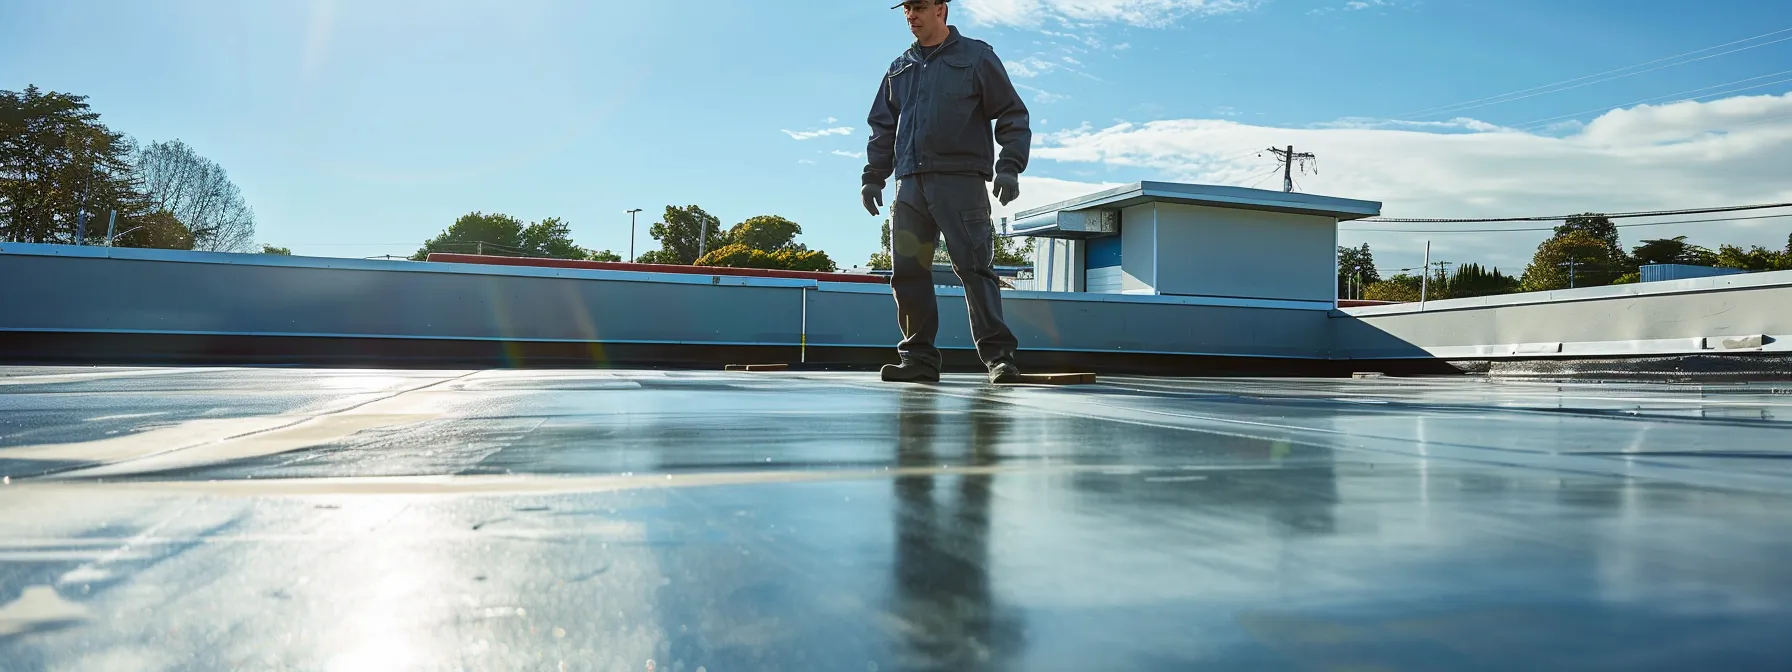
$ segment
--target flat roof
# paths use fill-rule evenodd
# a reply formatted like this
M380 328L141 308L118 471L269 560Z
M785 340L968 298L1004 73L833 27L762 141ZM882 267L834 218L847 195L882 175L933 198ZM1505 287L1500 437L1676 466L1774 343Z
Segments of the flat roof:
M445 371L0 367L0 541L0 659L44 669L134 666L129 660L229 663L233 655L281 669L396 660L413 667L707 669L1037 669L1282 668L1306 660L1388 669L1548 669L1575 661L1645 661L1650 669L1783 669L1792 664L1792 575L1781 562L1792 538L1792 398L1786 385L1539 384L1483 379L1184 379L1105 377L1092 386L991 388L974 375L948 375L940 385L885 384L873 374L618 370Z
M1147 181L1142 181L1019 212L1015 216L1013 233L1019 234L1052 228L1056 222L1027 227L1025 221L1060 212L1070 212L1100 208L1117 209L1155 202L1232 208L1334 217L1341 221L1380 216L1381 202L1349 199L1294 192L1286 192L1226 186Z

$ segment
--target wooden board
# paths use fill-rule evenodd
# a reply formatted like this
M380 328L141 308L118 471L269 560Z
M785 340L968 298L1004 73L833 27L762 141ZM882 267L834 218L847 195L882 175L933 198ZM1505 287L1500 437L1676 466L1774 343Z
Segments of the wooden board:
M740 365L726 365L726 371L783 371L788 369L788 364L756 364Z
M1023 374L1019 384L1052 385L1063 385L1092 384L1096 382L1096 373L1061 373Z

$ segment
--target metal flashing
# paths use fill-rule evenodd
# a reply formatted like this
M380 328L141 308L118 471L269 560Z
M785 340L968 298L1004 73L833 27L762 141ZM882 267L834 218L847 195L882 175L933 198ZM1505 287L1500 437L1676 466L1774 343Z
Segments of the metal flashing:
M1422 307L1416 302L1374 306L1363 306L1340 309L1344 316L1355 317L1383 316L1536 304L1555 304L1646 296L1708 292L1788 286L1792 286L1792 271L1771 271L1680 280L1510 294L1470 298L1427 301Z

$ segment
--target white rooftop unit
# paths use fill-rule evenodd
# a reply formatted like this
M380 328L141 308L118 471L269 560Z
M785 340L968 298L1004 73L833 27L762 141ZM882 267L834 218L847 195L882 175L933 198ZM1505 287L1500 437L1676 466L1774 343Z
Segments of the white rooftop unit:
M1335 306L1337 222L1379 216L1381 203L1295 193L1195 184L1141 182L1018 213L1007 235L1037 237L1034 290L1188 296L1325 309Z

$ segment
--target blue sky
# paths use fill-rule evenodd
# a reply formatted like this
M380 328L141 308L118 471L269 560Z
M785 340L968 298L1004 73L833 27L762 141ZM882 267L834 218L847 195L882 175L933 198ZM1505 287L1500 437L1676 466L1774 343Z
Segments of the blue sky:
M697 1L268 0L13 0L0 3L0 89L43 88L87 95L106 123L143 141L179 138L225 166L256 210L261 241L320 256L404 255L469 210L569 219L581 246L627 251L629 208L643 208L636 253L655 247L645 229L667 205L700 204L728 225L758 214L782 214L805 226L804 241L846 264L861 262L877 247L878 225L856 202L867 107L884 67L911 40L891 0ZM1630 66L1792 27L1792 4L1778 0L1577 2L1552 0L959 0L952 23L997 47L1032 107L1037 140L1019 207L1041 204L1114 183L1158 179L1280 188L1252 149L1290 143L1319 154L1319 175L1300 178L1302 191L1383 201L1389 216L1525 215L1792 200L1792 95L1792 38L1787 32L1661 64L1665 67L1495 105L1413 113ZM1428 239L1440 258L1523 266L1540 234L1345 233L1346 242L1371 242L1385 268L1413 265ZM1648 236L1688 234L1698 243L1784 244L1792 219L1631 229ZM1674 106L1605 110L1684 91L1715 95ZM1541 119L1569 125L1521 127Z

